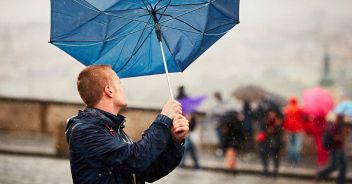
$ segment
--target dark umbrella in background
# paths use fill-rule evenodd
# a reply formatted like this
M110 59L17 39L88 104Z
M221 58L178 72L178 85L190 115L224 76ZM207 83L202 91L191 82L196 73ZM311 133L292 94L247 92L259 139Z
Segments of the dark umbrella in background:
M182 72L195 60L239 22L239 0L136 0L132 1L122 0L51 0L51 31L50 42L76 59L84 65L105 64L111 65L114 71L122 78L166 73L171 96L173 97L168 72Z
M264 99L268 99L267 100L272 102L272 103L276 104L281 107L282 107L286 106L288 102L287 98L286 98L283 96L279 94L271 92L270 92L266 94L264 98Z
M255 85L247 85L237 88L233 93L233 95L238 99L242 101L252 102L255 101L259 101L265 98L265 96L269 94L265 89L259 86Z

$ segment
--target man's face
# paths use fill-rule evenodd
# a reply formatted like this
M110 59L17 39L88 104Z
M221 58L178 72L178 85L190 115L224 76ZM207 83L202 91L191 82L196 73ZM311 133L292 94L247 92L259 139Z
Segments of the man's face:
M111 71L112 86L114 90L113 96L114 104L117 107L126 107L127 105L127 101L125 96L123 87L121 82L117 75L114 71Z

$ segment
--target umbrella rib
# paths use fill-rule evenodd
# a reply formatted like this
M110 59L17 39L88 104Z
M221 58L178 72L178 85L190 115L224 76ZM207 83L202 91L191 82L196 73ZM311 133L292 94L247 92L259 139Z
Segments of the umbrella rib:
M142 0L143 3L146 8L148 9L148 8L147 4L149 5L151 11L153 9L151 4L150 4L148 0L144 0ZM145 1L148 3L146 4Z
M168 7L171 2L171 0L170 0L168 4L164 6L160 7L161 8L154 10L157 12L162 9L165 9L163 8Z
M102 12L100 10L90 3L85 0L84 1L93 7L95 8L93 8L89 7L75 0L73 0L71 1L85 7L86 8L92 10L96 12Z
M125 68L128 63L133 57L140 49L148 38L151 33L152 33L154 29L151 29L151 30L143 41L137 49L136 51L135 49L135 52L131 54L130 58L126 61L122 67L120 67L119 71L116 72L120 72L123 68ZM134 65L133 63L132 66L129 67L135 66Z
M168 6L192 6L206 4L210 3L208 2L204 2L202 3L196 3L182 4L171 4Z
M112 66L113 70L119 60L124 49L126 44L127 40L125 40L122 48L120 51L119 55L116 59L114 65ZM105 54L104 53L104 55L105 55Z
M183 71L182 67L180 65L177 61L173 52L172 52L169 44L165 38L163 34L162 37L165 44L171 55L172 56L175 63L181 72L182 71Z
M182 29L169 26L165 25L162 25L162 27L164 27L176 30L181 31L192 33L197 34L205 34L201 32L192 31L190 30L186 30Z
M138 51L142 45L143 45L145 41L153 30L152 28L151 30L140 46L139 46L137 50L136 49L138 45L138 44L143 36L143 35L145 31L146 29L147 31L147 25L148 25L147 23L143 29L142 33L141 33L135 46L130 57L120 69L119 71L121 71L121 69L123 69L132 58ZM148 20L148 22L149 24L152 17L150 16ZM115 66L117 62L116 62L114 66Z
M119 35L115 37L108 39L105 41L110 41L115 40L121 37L124 37L135 33L145 30L143 29L145 28L141 29L131 32L127 34ZM147 26L147 28L152 27L154 26Z
M140 20L139 20L127 17L119 16L118 16L114 14L103 12L102 13L104 14L115 17L123 19L125 19L137 22L146 24L148 23Z
M72 16L66 13L52 10L51 12L52 12L64 15L72 17ZM93 21L100 24L106 25L107 23L94 20L90 20L88 21ZM95 18L94 16L93 19ZM99 14L98 15L99 17Z
M231 22L229 23L223 24L215 27L206 31L207 32L211 31L220 27L233 24L237 24L235 23ZM213 34L214 33L203 33L206 35L222 35L227 33L229 31L225 31L225 32Z
M115 47L112 47L102 55L100 56L102 57L108 53L108 52L114 48ZM124 37L122 40L125 38L127 38L127 36L122 36L124 35L120 36L120 37ZM125 48L123 45L122 50ZM106 42L108 41L112 41L110 40L106 40ZM124 43L125 46L126 42L126 40ZM136 33L135 31L134 33L130 33L132 34ZM121 50L120 55L122 52ZM128 35L129 35L129 34L128 33ZM117 40L117 37L116 38ZM114 40L115 40L115 39L114 38ZM115 65L114 64L114 66L115 66Z
M92 20L94 19L100 15L102 13L100 13L98 14L87 21L82 23L83 24L78 25L75 29L73 29L69 32L67 33L56 37L56 39L59 39L68 35L72 34L76 29L85 25L90 21L94 21ZM68 15L66 14L65 14L61 12L61 13L61 14ZM56 12L56 13L60 13L60 12ZM98 23L100 23L99 21Z
M86 46L84 47L95 45L100 44L100 42L95 42L90 44L82 45L67 44L64 42L51 42L56 44L54 45L60 45L64 46L77 47Z
M176 18L178 18L191 13L204 7L210 3L207 3L203 4L203 5L196 8L192 9L188 12L186 12L182 14L181 14L174 17ZM166 22L168 22L174 19L174 18L172 18L159 22L160 24Z
M76 2L76 3L81 5L85 7L94 11L101 12L105 12L107 11L102 11L100 10L90 3L88 1L84 0L85 2L96 8L97 9L93 9L84 5L85 4L80 3L75 0L71 0L74 2ZM115 9L115 12L121 12L133 10L141 9L143 8L132 8L130 9L118 10L116 11ZM107 8L109 9L112 7Z
M155 5L153 9L155 10L157 6L162 0L159 0ZM169 0L169 2L170 2L170 1Z
M176 20L177 20L186 25L199 32L199 33L203 33L203 32L197 29L188 23L174 16L167 14L161 14L165 16L171 17Z
M120 31L120 30L128 25L134 21L132 20L131 20L123 26L121 27L117 30L113 32L110 36L105 39L106 40L110 38L112 38L110 37L116 33L116 32ZM144 15L138 16L141 17L149 15L148 14Z
M120 16L117 16L113 14L103 11L102 11L98 9L93 9L84 5L80 3L75 0L72 1L75 2L81 5L82 6L83 6L94 11L108 15L120 18L125 18L123 19L131 20L143 23L146 23L141 21L140 21L136 19L129 18ZM85 0L83 0L92 6L94 7L96 6L94 6L90 3ZM134 8L137 9L139 8ZM128 10L123 10L126 11ZM131 10L133 10L132 8Z
M131 32L127 33L128 34L119 35L115 37L105 40L107 42L115 40L120 38L123 37L139 32L145 30L143 29L145 28L141 29ZM99 42L99 43L104 41L59 41L62 42ZM152 26L147 26L147 28L154 27ZM53 40L52 42L54 42Z
M161 13L164 14L168 7L169 4L171 3L171 0L169 1L168 4L163 7L163 8L161 8L162 9L165 8L164 11ZM163 15L161 15L158 20L160 22L161 18L163 17ZM156 12L158 12L158 10ZM159 9L159 10L161 10ZM158 13L157 13L158 14Z
M143 31L142 32L136 44L135 48L134 48L132 53L135 54L135 49L136 49L138 44L140 41L144 33L147 28L147 26L148 24L146 24ZM150 16L148 20L148 23L150 23L150 21L152 17Z
M95 10L82 4L81 3L76 1L77 0L72 0L73 2L85 7L86 8L87 8L96 12L100 12L98 14L85 22L81 24L71 31L70 32L56 37L55 39L59 39L68 35L72 34L77 28L81 27L91 21L94 21L98 23L103 24L103 23L96 21L94 19L103 13L104 14L109 15L111 14L107 13L97 10ZM124 17L120 17L118 18L122 18L133 21L137 21L141 22L138 20ZM61 12L57 12L53 11L53 12L65 15L69 15ZM86 2L92 6L95 7L89 3L90 2L84 1Z
M193 40L189 38L189 36L182 31L181 30L182 35L183 33L186 39L187 37L187 39L190 43L193 47L194 46L193 42L190 40ZM182 67L181 70L182 71L183 71ZM203 36L203 35L202 34L202 36ZM198 47L198 49L199 49L199 48ZM198 50L197 51L198 53ZM176 61L176 60L175 59L175 61Z

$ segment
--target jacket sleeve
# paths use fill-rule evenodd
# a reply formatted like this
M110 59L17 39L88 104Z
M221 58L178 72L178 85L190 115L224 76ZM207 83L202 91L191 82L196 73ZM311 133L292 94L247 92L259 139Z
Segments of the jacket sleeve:
M160 155L156 161L154 161L152 165L146 169L146 170L143 174L145 181L150 183L155 181L167 175L168 174L178 166L182 158L184 152L184 148L182 145L175 143L171 138L170 140L167 149Z
M120 136L113 136L106 130L98 126L85 127L78 130L72 135L70 143L73 152L80 152L91 167L98 168L110 168L123 173L141 173L151 165L160 155L166 148L169 142L171 136L170 131L170 127L172 123L172 120L166 116L162 115L158 115L156 119L149 128L143 135L141 140L132 144L126 141Z

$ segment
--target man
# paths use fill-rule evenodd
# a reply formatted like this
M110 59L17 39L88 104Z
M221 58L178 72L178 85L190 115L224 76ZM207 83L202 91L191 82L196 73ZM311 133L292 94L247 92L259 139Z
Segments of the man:
M75 184L85 183L90 184L102 183L111 184L140 183L156 181L169 173L179 164L183 154L183 148L182 144L188 132L188 122L182 115L181 105L177 101L169 100L164 106L161 113L151 125L144 133L141 140L133 143L123 131L125 118L118 112L127 105L122 86L118 77L109 65L93 65L83 70L78 76L77 87L80 95L87 107L76 116L69 120L66 130L66 135L70 150L70 160L72 177Z
M288 160L295 164L297 164L300 158L302 140L303 136L303 130L304 114L301 108L298 103L298 101L296 97L292 97L289 99L289 103L284 109L284 118L283 127L286 132L287 132L288 136Z
M347 160L344 149L345 145L345 139L349 133L349 129L344 126L344 115L340 114L337 114L336 121L331 123L327 126L322 138L324 147L329 150L330 159L330 163L327 167L323 169L318 172L316 180L318 181L327 177L333 172L337 169L339 172L336 182L338 184L342 184L346 183L347 165Z

